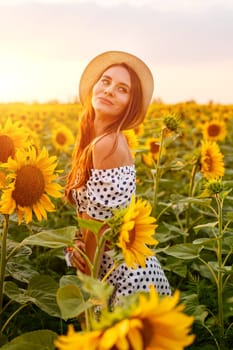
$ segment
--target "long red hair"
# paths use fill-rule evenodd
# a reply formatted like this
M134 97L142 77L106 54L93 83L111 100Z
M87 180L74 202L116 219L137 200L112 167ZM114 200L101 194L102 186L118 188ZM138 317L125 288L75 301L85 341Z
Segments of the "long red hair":
M91 98L92 88L86 101L84 107L83 112L79 119L77 136L72 158L72 162L71 169L67 176L67 180L65 188L65 198L71 203L73 203L72 193L72 189L76 189L84 185L87 181L90 175L91 169L93 168L92 159L92 142L95 138L94 132L94 123L95 113L91 103ZM116 138L114 146L110 151L108 157L112 154L114 148L117 144L117 139L120 131L123 130L131 129L137 126L143 121L144 117L142 114L142 91L140 81L136 73L129 66L124 63L116 64L112 66L122 66L126 68L129 73L131 82L131 90L129 103L123 114L119 115L119 118L111 124L109 124L104 132L109 133L115 132ZM101 77L104 72L99 76Z

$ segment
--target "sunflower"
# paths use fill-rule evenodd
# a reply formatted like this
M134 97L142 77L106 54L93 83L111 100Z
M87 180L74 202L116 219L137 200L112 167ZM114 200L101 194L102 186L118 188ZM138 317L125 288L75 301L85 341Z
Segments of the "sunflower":
M224 157L220 150L220 149L217 143L206 140L207 141L202 141L201 152L201 173L202 171L204 177L209 180L218 178L223 176L224 174L224 164L223 159Z
M202 126L202 131L204 139L210 140L213 141L223 141L227 135L226 124L224 121L214 120L207 122Z
M145 124L141 124L135 128L134 129L135 134L139 137L141 137L144 133L144 128L145 130L144 125Z
M158 159L160 148L160 140L161 139L152 137L153 138L147 138L145 144L145 148L147 152L147 153L142 154L142 161L148 166L153 166L154 161L157 161ZM164 155L166 151L164 147L163 146L161 155Z
M178 305L179 299L179 291L176 291L173 296L168 296L160 299L154 287L151 287L149 295L150 296L141 294L139 297L139 303L136 308L132 313L130 317L139 321L141 326L136 329L132 329L131 334L129 333L128 337L133 346L135 343L135 334L139 340L140 338L141 347L138 349L143 349L148 350L152 349L157 350L161 349L168 350L181 350L192 343L194 339L194 335L189 335L191 325L193 324L194 318L183 313L184 309L184 305Z
M4 187L5 185L5 173L1 171L0 172L0 189Z
M30 122L30 126L31 130L32 130L37 133L39 134L43 129L44 128L44 124L43 121L39 118L37 118L37 119Z
M5 166L10 173L7 176L8 181L10 181L8 188L4 189L2 195L0 202L0 212L4 214L11 214L16 211L18 218L18 222L20 225L24 216L26 224L32 221L32 213L34 212L39 222L43 218L47 219L47 211L51 212L55 210L53 204L50 200L49 196L57 198L61 197L61 186L53 181L57 179L57 175L54 171L56 167L56 157L49 157L47 151L44 147L41 152L37 155L35 148L33 147L27 151L18 150L15 156L15 159L9 158Z
M59 350L73 350L77 349L94 350L123 350L127 349L148 350L182 350L193 342L194 335L189 334L194 318L183 313L184 305L178 305L179 297L179 293L177 290L173 296L168 296L160 299L153 286L147 295L140 294L138 301L128 313L124 314L122 320L118 315L119 309L114 311L110 314L108 313L110 320L109 325L106 326L104 318L104 327L101 323L96 326L99 328L92 331L81 333L76 333L70 325L67 336L59 336L55 343Z
M62 335L57 338L54 343L57 349L62 350L100 350L100 349L98 345L100 340L103 333L102 331L82 332L75 332L75 331L72 325L69 325L67 335Z
M135 154L138 147L138 141L135 131L133 129L122 131L125 136L129 147L131 151L132 156L135 157Z
M31 130L29 138L30 142L30 146L35 148L37 151L37 155L41 149L41 140L39 135L40 134L36 132L32 130Z
M72 132L69 128L64 125L60 125L56 127L55 127L52 132L52 142L56 150L68 152L69 151L69 147L74 144L74 136Z
M25 128L20 126L20 122L14 122L13 124L10 118L8 118L5 124L2 128L0 126L0 145L1 143L0 152L0 162L5 163L7 162L10 155L13 159L14 157L17 149L20 149L28 147L28 135L29 135Z
M139 303L127 318L119 321L114 325L106 329L99 341L99 349L104 350L117 349L122 350L127 349L150 350L181 350L192 343L194 339L194 335L189 334L194 318L183 313L184 305L177 305L179 300L179 292L175 291L174 296L168 296L161 300L153 287L152 286L149 295L139 295Z
M146 245L154 245L158 243L153 237L157 225L155 225L155 218L150 215L152 209L150 203L146 201L139 199L136 201L133 195L131 203L123 217L122 224L121 226L117 245L122 251L126 265L129 267L135 268L139 265L145 268L145 261L147 256L153 255L153 252Z
M164 118L163 120L164 124L165 125L168 132L169 135L170 133L171 132L178 132L180 123L180 118L179 120L178 116L171 114L167 114Z

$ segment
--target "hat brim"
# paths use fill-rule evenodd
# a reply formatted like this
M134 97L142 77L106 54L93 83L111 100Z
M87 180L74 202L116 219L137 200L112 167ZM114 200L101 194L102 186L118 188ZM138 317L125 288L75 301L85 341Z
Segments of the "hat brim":
M79 86L79 96L81 104L84 104L85 100L89 95L94 85L98 79L101 73L109 66L114 64L125 63L133 69L137 74L141 84L143 97L143 101L142 110L143 114L146 114L147 109L151 101L154 87L154 83L152 74L150 70L146 64L140 59L134 55L121 51L107 51L97 56L91 60L84 70L81 76Z

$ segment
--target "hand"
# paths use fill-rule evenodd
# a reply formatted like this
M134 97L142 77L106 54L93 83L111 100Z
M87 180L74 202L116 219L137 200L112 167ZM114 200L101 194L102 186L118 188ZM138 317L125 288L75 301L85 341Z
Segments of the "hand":
M72 265L81 271L81 272L85 273L85 271L86 265L85 260L82 256L80 252L74 248L73 253L72 251L72 256L71 261L72 259ZM85 244L82 240L78 239L76 240L75 240L74 244L77 248L85 253Z

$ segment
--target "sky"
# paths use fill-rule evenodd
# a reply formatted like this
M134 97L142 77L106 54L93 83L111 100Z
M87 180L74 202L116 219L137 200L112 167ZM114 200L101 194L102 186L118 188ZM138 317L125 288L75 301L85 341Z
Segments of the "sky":
M80 75L88 62L96 55L109 50L122 50L137 55L147 63L153 74L155 83L154 98L160 99L165 103L176 103L194 100L198 103L206 103L210 101L223 104L233 104L233 0L227 0L37 0L0 0L0 103L11 102L45 102L56 100L62 102L73 102L78 96L78 87Z

